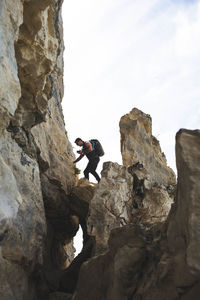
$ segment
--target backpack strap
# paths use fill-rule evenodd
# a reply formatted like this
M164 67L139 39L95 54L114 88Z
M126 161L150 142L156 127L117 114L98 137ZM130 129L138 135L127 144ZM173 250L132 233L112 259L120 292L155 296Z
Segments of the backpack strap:
M94 141L90 141L92 145L92 150L94 150L95 146L95 142Z

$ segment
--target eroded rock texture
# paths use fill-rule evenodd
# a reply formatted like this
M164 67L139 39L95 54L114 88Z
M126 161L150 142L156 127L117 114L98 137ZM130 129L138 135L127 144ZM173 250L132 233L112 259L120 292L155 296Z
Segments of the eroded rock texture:
M126 166L121 166L116 163L109 162L104 164L104 168L101 174L102 175L100 183L92 200L90 206L90 214L88 220L88 234L95 236L96 246L95 253L98 254L102 253L107 250L107 244L110 233L112 229L122 226L130 222L132 215L132 200L133 178L128 172Z
M135 108L130 113L122 117L120 121L121 143L121 149L123 161L123 164L128 167L129 172L134 176L134 191L135 195L134 200L136 207L142 207L146 209L149 221L156 222L165 220L169 212L174 196L175 192L176 178L174 172L167 165L165 156L160 147L159 142L152 134L152 124L151 117L148 115ZM143 169L141 166L142 163Z
M174 173L171 169L167 167L165 158L161 151L158 143L152 143L156 140L151 134L151 117L134 108L129 115L123 116L120 122L121 129L122 153L125 166L121 166L116 163L108 162L104 164L101 181L91 202L90 207L90 215L88 221L88 233L96 238L96 254L104 253L108 248L108 241L111 231L115 228L134 223L142 223L146 226L150 226L165 221L167 217L174 199L176 182ZM160 178L160 169L164 176ZM157 175L159 178L157 182Z
M87 220L89 208L92 199L95 193L96 188L97 184L90 183L87 179L84 178L79 180L77 185L72 190L70 196L70 207L72 214L78 217L79 223L82 229L83 233L83 246L81 252L77 255L68 268L64 269L60 275L59 286L59 291L65 292L73 294L76 288L77 283L80 269L83 263L89 259L92 255L94 247L94 238L89 235L87 229Z
M166 300L179 299L199 299L200 286L199 257L199 219L199 188L198 179L200 175L200 156L199 152L200 140L200 131L180 130L177 135L176 140L176 151L178 175L178 180L177 195L168 218L165 222L156 222L150 226L146 226L145 216L141 216L140 221L112 230L108 242L107 251L100 255L95 256L87 262L83 264L80 274L76 293L72 300L86 299L111 300L109 299L122 300L133 300L137 299L146 300L153 300L162 299Z
M10 121L10 116L14 115L16 108L17 108L19 99L21 95L21 91L20 84L18 76L17 63L15 58L15 54L14 43L18 40L19 27L22 22L23 16L23 6L21 1L16 1L14 6L12 1L6 1L2 0L0 6L0 39L1 37L0 50L1 55L0 58L0 74L1 78L0 82L1 86L1 96L0 119L0 123L1 133L8 125Z
M0 77L0 95L1 99L0 112L0 299L7 300L37 299L110 300L152 300L199 299L200 287L200 259L199 255L200 235L199 213L200 141L200 131L181 130L177 135L176 154L177 158L178 180L177 194L174 201L176 180L173 172L166 164L166 160L157 140L152 136L150 116L136 109L121 118L120 125L123 166L110 162L105 163L100 184L94 185L84 180L77 182L73 166L74 155L66 134L61 105L63 94L63 50L62 23L60 12L62 0L53 0L2 0L0 4ZM80 225L83 230L83 250L74 260L74 250L72 240Z
M200 173L200 154L199 150L200 144L200 130L193 131L189 130L181 130L177 133L176 140L177 144L176 149L178 176L177 199L170 216L170 221L168 229L168 238L170 250L175 253L184 253L185 262L190 274L193 274L197 279L200 274L200 259L199 255L200 233L200 204L199 202L200 188L198 180Z
M38 292L43 296L47 294L52 282L56 284L56 272L71 262L73 258L73 249L71 241L77 230L79 224L76 216L72 215L69 205L68 195L76 181L74 172L72 147L67 138L63 118L61 103L63 92L63 49L62 26L60 11L62 0L46 0L42 1L32 0L19 1L2 0L0 4L0 35L1 39L0 48L0 95L1 99L0 112L0 231L0 298L5 300L18 299L39 299Z
M142 163L148 172L149 179L153 182L155 182L158 184L175 184L175 175L173 171L167 166L165 156L160 147L159 142L152 134L152 121L150 116L144 113L136 108L134 108L130 113L123 116L120 121L121 145L121 150L123 162L124 166L130 166L138 162Z

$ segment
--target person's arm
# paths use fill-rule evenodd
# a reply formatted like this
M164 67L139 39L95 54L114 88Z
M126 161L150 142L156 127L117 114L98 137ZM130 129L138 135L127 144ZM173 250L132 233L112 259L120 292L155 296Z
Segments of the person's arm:
M81 153L80 156L72 163L75 163L79 161L83 158L84 154L85 153ZM82 152L81 150L80 152Z

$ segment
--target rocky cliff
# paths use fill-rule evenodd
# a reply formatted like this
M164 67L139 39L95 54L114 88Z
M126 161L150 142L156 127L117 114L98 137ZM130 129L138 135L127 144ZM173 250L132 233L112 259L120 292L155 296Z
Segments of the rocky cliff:
M0 66L1 70L0 91L1 102L0 109L0 208L0 298L5 300L10 299L38 299L37 292L44 293L49 289L49 282L54 281L56 270L69 264L73 257L73 249L71 240L78 228L77 220L70 211L68 195L76 180L74 173L72 148L66 134L61 103L63 92L63 50L62 23L60 12L62 1L54 0L39 1L35 0L18 0L14 2L10 0L3 0L0 4L0 34L1 38L0 49Z
M122 166L109 162L104 164L101 181L90 206L90 215L88 221L88 232L96 237L96 253L100 254L107 250L108 246L108 240L112 229L121 227L127 224L131 224L143 216L143 220L147 226L166 220L170 209L174 199L176 180L174 172L167 166L165 157L161 150L159 143L152 135L151 129L152 125L150 116L147 115L135 108L128 114L122 117L120 121L121 142L122 154L124 165Z
M85 180L78 181L74 171L72 146L68 140L62 111L63 83L63 44L61 10L62 0L16 0L14 4L12 0L2 0L0 4L0 54L1 79L0 84L1 98L0 115L0 300L36 300L41 299L90 300L149 300L198 299L200 290L200 263L199 252L200 236L199 227L199 195L200 157L199 152L200 131L180 130L176 138L176 152L178 175L177 190L175 174L167 165L165 157L156 138L152 136L152 125L150 116L135 108L120 119L121 147L123 165L110 162L104 163L100 184L95 185ZM83 247L81 253L74 259L73 239L80 225L83 231Z

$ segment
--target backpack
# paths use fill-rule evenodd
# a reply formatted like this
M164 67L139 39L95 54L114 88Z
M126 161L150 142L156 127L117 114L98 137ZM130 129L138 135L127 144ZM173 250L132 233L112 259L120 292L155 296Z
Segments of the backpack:
M105 154L102 146L100 142L96 139L91 139L90 141L92 145L92 147L97 154L99 156L103 156Z

